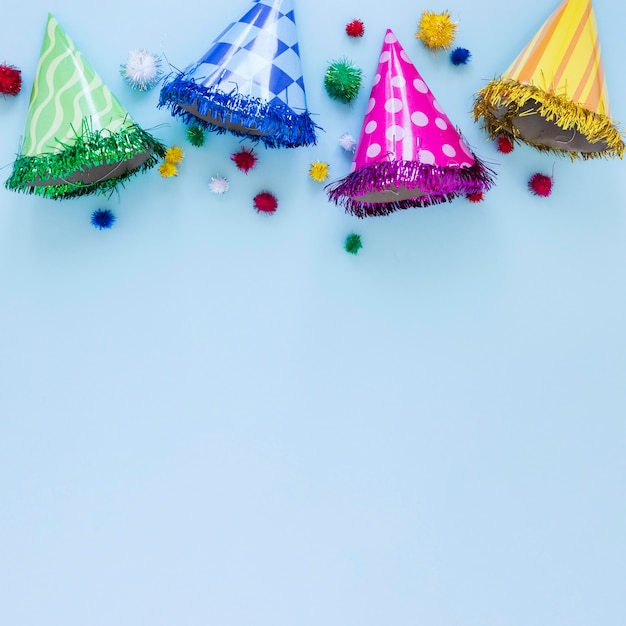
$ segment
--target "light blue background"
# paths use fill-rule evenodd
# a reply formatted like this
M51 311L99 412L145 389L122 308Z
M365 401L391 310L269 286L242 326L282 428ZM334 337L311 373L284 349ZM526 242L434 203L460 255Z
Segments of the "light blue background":
M0 164L4 182L18 147L48 10L142 126L187 152L177 179L164 181L155 170L133 180L116 197L55 202L0 190L0 413L0 623L12 626L206 625L241 626L415 626L623 626L626 622L626 512L625 197L622 161L570 162L520 147L507 157L499 154L469 116L474 92L505 69L558 3L533 0L517 5L489 0L418 3L299 1L296 10L309 107L325 131L314 148L259 152L259 166L244 177L229 160L239 140L213 134L202 149L187 145L182 125L156 106L158 90L143 95L126 88L118 72L130 49L144 47L163 54L177 68L194 61L247 3L61 2L12 3L0 24L0 57L23 70L24 90L16 99L0 100ZM351 161L336 143L342 132L358 135L385 28L392 28L441 104L482 158L496 164L498 184L480 205L465 201L360 221L327 202L322 186L307 178L311 160L329 161L334 179L347 173ZM597 1L596 9L614 118L626 120L626 85L623 74L625 4ZM460 26L456 42L473 53L470 65L459 68L425 50L413 37L421 10L450 10ZM321 84L328 62L345 56L364 69L364 90L351 108L329 100ZM554 175L554 192L549 199L533 198L525 184L535 171ZM251 198L265 188L277 194L280 205L274 217L256 215ZM111 231L98 232L88 220L96 208L111 208L119 219ZM218 173L229 177L232 190L219 198L208 191L208 181ZM366 38L349 41L342 29L355 16L365 21ZM362 234L364 249L355 257L343 252L344 237L352 231Z

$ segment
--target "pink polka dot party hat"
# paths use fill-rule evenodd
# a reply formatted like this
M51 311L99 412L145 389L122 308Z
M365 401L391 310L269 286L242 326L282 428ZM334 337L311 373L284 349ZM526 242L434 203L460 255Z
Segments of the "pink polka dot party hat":
M426 206L452 200L457 196L487 191L493 184L493 172L480 161L467 145L458 130L451 122L391 30L387 29L351 170L346 177L327 186L328 199L345 207L347 212L360 217L386 215L400 209Z

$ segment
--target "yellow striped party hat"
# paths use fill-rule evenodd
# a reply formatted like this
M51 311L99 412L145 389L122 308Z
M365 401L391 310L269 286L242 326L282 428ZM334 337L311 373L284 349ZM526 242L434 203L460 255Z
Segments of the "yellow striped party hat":
M474 105L474 120L480 120L488 133L494 137L504 135L515 141L523 141L540 150L568 155L572 158L623 157L625 145L615 122L610 118L608 94L595 15L591 0L563 0L502 76L490 82L476 94Z

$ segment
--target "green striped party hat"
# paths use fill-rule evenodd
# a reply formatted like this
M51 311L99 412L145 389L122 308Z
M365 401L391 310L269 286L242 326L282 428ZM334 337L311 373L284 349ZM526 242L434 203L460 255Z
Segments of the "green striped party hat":
M166 148L148 133L140 128L79 51L54 17L49 14L38 65L29 103L22 146L6 185L8 189L56 199L61 199L96 193L112 192L116 186L135 174L153 167L164 154Z

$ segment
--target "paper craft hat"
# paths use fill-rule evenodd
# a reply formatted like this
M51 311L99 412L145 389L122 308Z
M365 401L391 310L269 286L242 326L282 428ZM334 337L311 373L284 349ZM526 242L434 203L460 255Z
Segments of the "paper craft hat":
M292 0L253 0L250 6L237 21L229 25L215 40L203 57L165 84L161 91L159 105L168 107L173 115L181 117L187 124L200 124L212 131L228 132L255 140L260 140L268 147L297 147L316 143L315 128L307 109Z
M6 183L8 189L56 199L61 199L96 193L111 192L116 186L135 174L155 165L166 149L149 134L138 126L80 53L52 15L49 15L38 65L30 99L21 151L14 164L13 171Z
M425 206L451 200L456 196L487 191L493 184L492 173L476 157L448 118L391 30L387 29L350 174L327 187L329 199L344 206L346 211L360 217L388 214L399 209Z
M529 144L540 150L569 155L573 158L623 157L624 143L615 124L610 118L608 94L595 16L591 0L564 0L522 51L501 78L492 81L476 94L474 106L474 117L477 122L480 118L491 136L503 135Z

